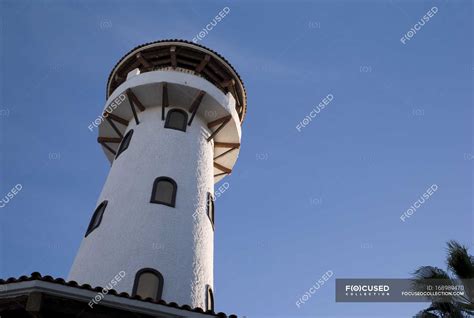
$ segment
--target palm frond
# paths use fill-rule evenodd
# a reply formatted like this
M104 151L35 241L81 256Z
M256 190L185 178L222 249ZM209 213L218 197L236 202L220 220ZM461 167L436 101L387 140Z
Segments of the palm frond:
M469 255L466 247L462 245L455 241L452 240L447 243L448 247L448 257L447 259L448 269L454 273L460 279L474 279L474 262L473 257Z
M430 307L426 309L421 311L414 316L414 318L464 318L466 317L461 309L457 308L457 305L451 303L433 302Z
M457 285L460 281L464 286L465 296L437 297L429 297L432 303L430 307L418 313L415 317L420 318L439 318L444 317L455 318L474 317L474 302L472 297L474 294L474 256L468 254L467 248L455 241L448 241L448 254L447 258L448 272L437 267L429 266L423 266L418 268L413 274L413 287L419 290L426 290L428 285L432 285L434 280L448 280L447 284ZM450 278L449 273L456 275Z
M447 272L439 268L430 266L422 266L416 270L413 274L414 278L412 281L412 286L414 290L420 291L424 291L429 290L428 287L433 285L433 280L445 280L452 284L451 278ZM449 303L453 301L453 298L444 296L443 297L437 296L426 296L431 302L440 304L445 302Z
M439 279L451 279L447 272L437 267L429 266L420 266L413 274L416 280L420 280Z
M464 286L465 296L459 296L459 305L466 309L464 310L470 311L474 310L474 257L468 254L467 248L455 241L452 240L447 243L448 247L448 254L447 261L448 269L453 273L454 273Z
M413 317L416 318L439 318L442 317L436 314L431 313L428 309L421 311Z
M441 317L458 318L464 318L463 310L458 307L455 303L443 302L433 302L430 307L430 308L429 312L433 312L433 311Z

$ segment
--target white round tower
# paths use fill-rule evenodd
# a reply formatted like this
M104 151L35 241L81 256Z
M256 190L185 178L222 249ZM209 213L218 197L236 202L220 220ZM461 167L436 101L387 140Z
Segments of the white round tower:
M94 286L110 286L120 292L197 307L213 311L213 291L214 184L231 172L240 148L241 126L246 110L246 96L242 81L230 64L218 54L202 46L184 41L171 40L151 43L135 48L119 61L110 75L107 87L107 100L98 130L98 140L112 165L88 228L72 267L68 279Z

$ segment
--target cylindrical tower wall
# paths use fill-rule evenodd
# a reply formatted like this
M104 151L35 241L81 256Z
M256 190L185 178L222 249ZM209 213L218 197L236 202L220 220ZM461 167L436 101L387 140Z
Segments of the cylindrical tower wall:
M133 129L133 134L129 146L113 163L97 205L106 199L108 203L99 226L83 240L68 279L92 285L105 286L121 271L125 271L125 276L114 289L131 293L136 273L143 268L152 268L157 270L163 275L164 283L162 299L205 309L206 285L213 286L213 226L205 213L206 209L207 193L213 194L214 183L213 162L213 143L206 140L210 133L205 120L197 115L185 132L173 129L165 128L165 122L161 116L161 106L148 108L139 114L139 125L131 119L126 131ZM172 207L150 202L154 180L162 176L172 178L177 184L176 205ZM167 107L167 112L174 107Z
M144 269L151 269L156 277L162 277L162 293L156 292L154 298L205 309L213 309L213 253L214 225L207 213L209 192L213 198L214 184L230 173L237 159L240 148L241 118L245 113L245 106L242 102L242 85L238 76L222 82L216 80L226 72L235 73L226 67L217 70L214 63L220 59L207 50L211 57L205 56L195 70L173 67L162 68L160 60L149 60L161 69L154 70L149 68L142 74L138 68L129 71L128 76L114 74L111 78L114 84L104 108L103 120L98 127L99 133L98 140L112 166L96 206L107 200L100 222L92 222L80 247L68 278L82 284L114 288L119 292L142 295L151 293L137 291L137 285L145 286L153 279L149 275L137 284L136 275ZM160 177L171 178L177 185L174 207L151 201L155 180ZM182 116L189 116L185 131L166 128L167 116L174 109L180 109ZM136 62L133 54L115 68L129 70ZM114 159L115 155L125 142L127 134L133 129L133 134L127 148ZM185 51L196 47L187 44L175 54L190 56L195 53ZM212 76L207 70L205 76L200 73L209 61L210 68L218 72ZM114 278L125 273L119 282L112 283ZM91 220L99 220L100 213L95 213Z

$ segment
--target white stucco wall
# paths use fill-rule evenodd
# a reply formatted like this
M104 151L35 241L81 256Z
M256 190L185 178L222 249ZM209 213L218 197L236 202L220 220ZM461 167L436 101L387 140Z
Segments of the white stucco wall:
M241 129L240 120L236 110L236 102L231 93L225 94L211 83L202 77L187 73L178 71L166 70L158 70L135 75L130 77L118 87L110 96L103 110L110 109L111 103L117 100L128 89L132 89L146 107L153 107L161 105L162 97L162 82L168 83L168 92L170 105L183 107L186 111L199 91L204 91L206 94L199 108L196 116L200 117L209 122L228 115L232 115L232 120L223 128L215 138L215 142L221 142L240 143L241 137ZM240 149L237 149L218 159L220 164L230 169L233 168L237 160ZM126 100L115 109L113 113L121 117L133 121L128 100ZM115 133L112 128L107 124L101 124L99 127L99 136L104 137L116 137ZM108 150L104 148L104 152L109 160L113 161L114 156ZM215 156L227 150L224 148L215 148ZM214 178L215 183L225 177L223 175ZM216 175L221 171L214 170ZM122 128L121 124L117 124L119 128Z
M150 107L139 114L140 122L138 127L132 119L126 131L135 129L129 147L113 163L97 205L104 200L108 200L108 204L99 227L83 239L68 279L96 286L104 286L121 271L126 271L126 276L116 287L117 291L131 293L136 272L142 268L149 267L160 271L165 279L162 299L205 309L206 284L213 287L213 228L206 214L198 213L197 217L192 217L196 211L205 212L207 192L214 193L213 162L213 144L206 141L209 132L203 119L197 116L185 132L164 128L164 122L161 118L161 107ZM150 202L154 179L161 176L166 176L175 180L178 186L175 208Z

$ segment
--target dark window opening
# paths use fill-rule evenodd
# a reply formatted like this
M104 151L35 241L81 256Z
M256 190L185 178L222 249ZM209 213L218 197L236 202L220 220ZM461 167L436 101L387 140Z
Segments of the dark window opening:
M214 310L214 300L212 288L208 285L207 284L206 299L206 311L210 310Z
M152 194L150 202L155 203L167 205L175 208L176 194L177 190L177 186L176 182L172 179L167 177L159 177L155 179L153 186Z
M187 118L188 116L186 112L180 109L173 109L169 111L168 111L165 123L165 128L175 129L178 130L186 132L187 122Z
M127 133L123 138L121 142L115 158L118 158L119 155L128 148L129 145L133 134L133 129L127 132Z
M138 295L143 299L150 298L156 301L161 300L163 288L164 280L162 275L159 271L149 268L144 268L137 272L135 279L133 288L132 292L132 296Z
M93 215L87 230L85 236L86 237L95 229L100 225L103 215L107 205L108 201L104 200L96 209Z
M214 206L214 199L211 193L208 192L207 195L207 214L210 220L213 227L214 229L214 211L215 213Z

